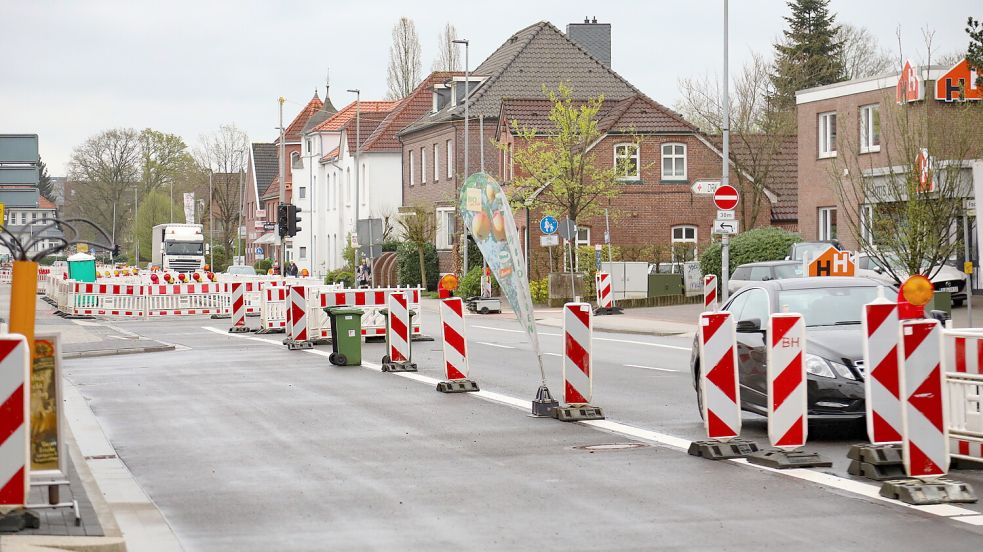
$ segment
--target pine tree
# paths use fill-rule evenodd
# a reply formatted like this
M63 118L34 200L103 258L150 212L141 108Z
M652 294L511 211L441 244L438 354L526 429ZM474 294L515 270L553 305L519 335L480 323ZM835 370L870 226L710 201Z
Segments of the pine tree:
M54 200L53 195L52 184L47 169L46 165L43 160L39 160L38 170L39 172L39 180L38 189L41 196L53 201Z
M978 69L983 68L983 26L979 20L975 20L972 16L968 18L966 31L970 39L966 56L971 66ZM977 77L977 86L983 86L983 73Z
M842 58L842 45L836 38L839 28L835 23L835 15L831 14L828 7L829 0L788 0L791 14L785 17L789 27L784 31L784 40L774 45L776 51L775 70L770 79L774 87L773 104L778 110L793 110L795 103L795 91L835 83L844 79L845 71Z

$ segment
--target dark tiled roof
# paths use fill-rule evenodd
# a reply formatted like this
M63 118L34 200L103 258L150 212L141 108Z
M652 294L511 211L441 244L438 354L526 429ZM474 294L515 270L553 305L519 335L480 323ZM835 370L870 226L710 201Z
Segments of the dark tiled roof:
M769 190L777 195L778 201L772 208L772 220L776 222L797 221L798 194L797 135L786 135L778 137L752 134L744 135L732 134L730 142L731 157L750 173L751 178L756 178ZM717 135L709 138L718 149L722 147L721 137ZM755 166L759 167L758 171L764 174L755 175Z
M255 169L255 176L256 188L262 196L278 174L279 168L277 145L272 143L253 143L252 148L253 162Z
M279 176L275 176L265 191L261 194L260 199L265 200L279 197Z
M396 108L391 111L368 139L363 141L362 152L396 152L401 151L401 146L396 133L432 110L433 102L432 96L434 84L442 83L456 76L463 76L463 72L440 71L432 73L418 85L411 94L403 99Z
M605 100L598 112L598 128L603 133L694 133L698 130L687 122L676 112L642 95L637 94L621 100ZM502 101L502 108L499 116L501 120L499 124L511 126L512 120L517 120L520 127L534 128L547 134L554 124L548 118L553 105L546 99L507 99ZM578 101L574 105L582 105L585 101Z
M548 22L542 21L518 31L476 68L473 74L485 78L484 82L471 93L469 110L471 116L497 117L499 113L501 101L506 98L538 98L543 96L543 85L553 89L562 82L570 86L575 97L595 97L603 94L608 99L619 100L641 92L564 35L561 31ZM443 109L437 113L425 116L399 133L407 134L444 121L463 117L464 104Z
M309 131L337 113L337 109L333 105L329 97L328 97L322 107L316 111L314 113L308 120L301 131L301 135L307 134Z

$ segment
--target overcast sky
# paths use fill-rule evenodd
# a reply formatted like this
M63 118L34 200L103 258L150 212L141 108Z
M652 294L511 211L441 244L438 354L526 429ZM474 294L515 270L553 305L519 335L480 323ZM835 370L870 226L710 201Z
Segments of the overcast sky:
M467 2L429 1L306 1L248 0L221 2L204 0L108 1L0 0L0 133L37 133L51 176L63 175L73 148L89 136L112 127L152 128L181 135L189 145L196 145L201 134L231 122L246 130L252 141L270 141L275 135L278 96L286 96L285 118L292 118L317 89L323 99L326 74L330 68L331 98L339 108L354 98L344 90L360 87L363 99L383 99L391 28L402 14L414 19L422 43L424 71L429 71L437 50L438 34L448 20L471 42L471 64L473 68L516 30L540 20L548 20L561 29L588 16L613 24L613 68L648 95L670 106L676 101L678 77L720 73L722 62L722 0L585 2L580 0ZM927 2L920 0L868 1L832 0L839 21L867 27L892 54L898 52L896 30L900 25L905 55L917 61L926 57L921 28L936 30L932 54L964 50L968 41L964 29L967 16L983 17L978 0ZM786 3L779 0L732 0L730 10L731 71L743 64L753 50L771 54L771 45L785 27Z

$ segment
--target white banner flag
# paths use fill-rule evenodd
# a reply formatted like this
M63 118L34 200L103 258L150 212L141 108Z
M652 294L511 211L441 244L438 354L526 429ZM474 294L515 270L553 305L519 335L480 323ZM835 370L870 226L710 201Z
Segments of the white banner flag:
M194 198L195 200L194 192L190 192L188 193L184 193L183 197L184 199L184 209L186 221L187 224L192 224L195 222L194 217Z

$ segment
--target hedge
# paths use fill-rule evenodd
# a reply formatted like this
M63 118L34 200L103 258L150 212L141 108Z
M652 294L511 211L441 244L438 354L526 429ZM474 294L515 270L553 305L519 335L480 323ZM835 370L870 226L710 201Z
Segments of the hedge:
M396 252L397 258L397 281L399 285L419 286L420 280L418 251L416 245L407 242L399 245ZM438 270L438 258L436 248L431 242L424 246L424 263L427 279L426 288L432 290L436 289L439 277Z
M729 267L731 275L737 266L748 263L776 260L781 260L788 256L791 245L802 241L801 235L775 227L766 227L753 229L742 233L732 238L730 242ZM714 243L707 247L703 252L700 258L700 266L703 274L721 275L721 243Z

